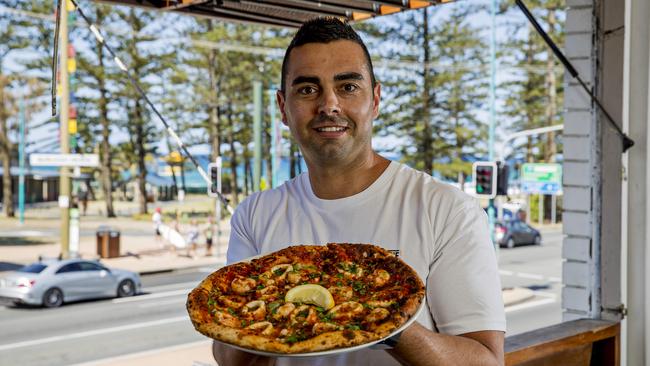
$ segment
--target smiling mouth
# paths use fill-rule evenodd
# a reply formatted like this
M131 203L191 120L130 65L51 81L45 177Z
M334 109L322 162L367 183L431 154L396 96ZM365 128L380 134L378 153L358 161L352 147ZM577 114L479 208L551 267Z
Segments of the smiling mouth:
M342 132L348 129L346 128L348 127L322 127L318 128L315 128L316 131L321 132Z

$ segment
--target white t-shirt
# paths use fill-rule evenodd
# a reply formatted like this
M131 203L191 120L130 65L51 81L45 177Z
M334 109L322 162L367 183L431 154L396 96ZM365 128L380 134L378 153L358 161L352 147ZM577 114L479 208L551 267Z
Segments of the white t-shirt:
M239 205L231 221L231 235L227 255L229 264L249 257L278 250L296 244L325 244L330 242L353 243L370 243L392 250L399 250L399 256L415 270L426 284L428 311L423 311L417 320L422 325L437 332L454 335L483 330L506 331L505 317L495 253L489 237L486 215L479 205L478 201L452 186L438 182L428 175L396 162L392 162L375 182L362 192L346 198L331 200L320 199L313 193L308 174L304 173L276 189L254 193ZM399 365L386 351L365 349L332 357L308 358L279 358L277 365Z

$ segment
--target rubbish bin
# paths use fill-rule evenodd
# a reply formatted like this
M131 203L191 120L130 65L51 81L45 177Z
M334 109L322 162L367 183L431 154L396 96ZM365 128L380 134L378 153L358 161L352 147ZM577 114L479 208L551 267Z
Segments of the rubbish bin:
M97 254L102 258L112 258L119 257L120 253L120 231L110 227L104 226L100 226L96 232Z

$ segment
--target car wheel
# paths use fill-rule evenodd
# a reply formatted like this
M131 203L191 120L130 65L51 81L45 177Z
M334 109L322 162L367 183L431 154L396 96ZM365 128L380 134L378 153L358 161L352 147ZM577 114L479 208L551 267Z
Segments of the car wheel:
M43 296L43 306L49 308L53 308L61 306L63 302L63 295L62 291L57 288L52 288L47 290Z
M511 249L515 247L515 241L511 238L509 238L506 243L506 247Z
M124 280L119 283L117 293L118 297L124 297L133 296L135 293L135 286L133 281L126 279L128 280Z
M541 245L541 237L542 236L538 235L536 237L535 235L534 244L537 245Z

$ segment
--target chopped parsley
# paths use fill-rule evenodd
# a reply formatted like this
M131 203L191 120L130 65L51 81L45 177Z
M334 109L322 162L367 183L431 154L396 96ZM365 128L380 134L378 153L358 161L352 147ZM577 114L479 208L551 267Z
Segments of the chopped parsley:
M357 324L349 324L345 326L345 329L352 330L359 330L362 328Z
M229 308L227 309L230 314L234 316L237 316L237 314L233 309Z
M264 288L264 286L260 284L261 285L259 285L255 288L258 290L260 290Z
M251 275L248 277L254 280L258 280L259 279L259 275Z
M366 292L365 284L364 284L360 281L354 281L352 284L353 289L358 292L362 295L364 295Z
M283 274L283 269L281 268L279 268L273 271L273 273L274 275L279 276Z
M274 301L269 304L269 308L270 312L274 314L276 313L278 308L281 306L281 302L279 301Z

